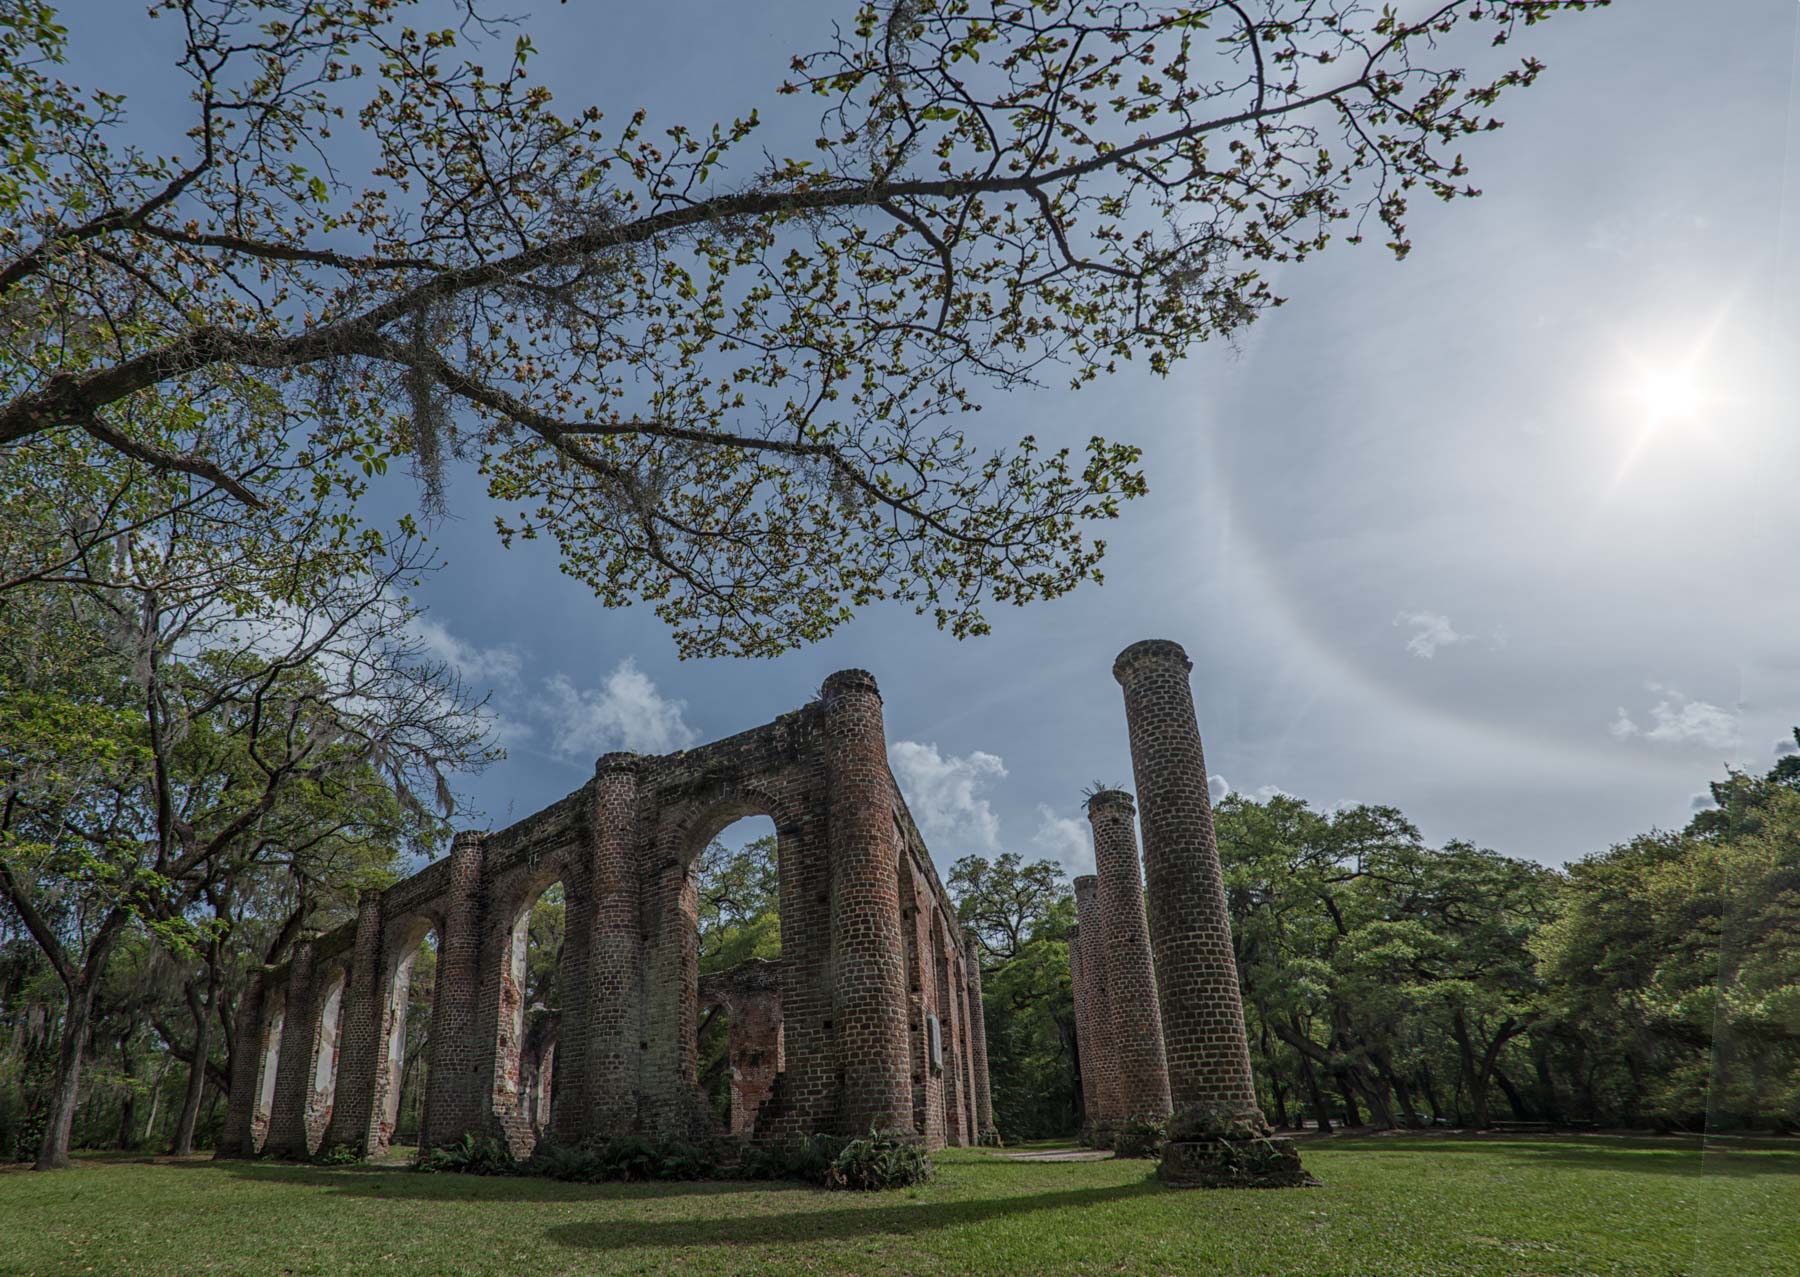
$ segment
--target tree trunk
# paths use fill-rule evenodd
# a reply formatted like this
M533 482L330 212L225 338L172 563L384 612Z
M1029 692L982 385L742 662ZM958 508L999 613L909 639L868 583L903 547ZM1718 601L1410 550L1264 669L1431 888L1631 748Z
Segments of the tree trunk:
M1322 1134L1328 1134L1333 1129L1327 1102L1319 1085L1316 1073L1310 1060L1304 1053L1298 1053L1303 1082L1318 1131Z
M191 981L186 989L190 1011L195 1027L195 1038L184 1100L171 1145L171 1156L184 1156L192 1154L194 1132L204 1095L207 1078L206 1069L210 1046L211 1016L209 1008L201 1002L198 987ZM209 995L216 996L217 990L216 977L208 977Z
M152 1087L150 1109L141 1142L148 1143L153 1133L159 1109L162 1086L168 1067L168 1060L166 1055L159 1065Z
M1340 1071L1335 1076L1343 1101L1345 1110L1345 1124L1350 1127L1358 1127L1362 1125L1362 1117L1354 1096L1354 1089L1346 1072Z
M1532 1116L1521 1094L1513 1084L1503 1070L1496 1066L1492 1072L1493 1079L1498 1083L1506 1097L1515 1119L1522 1122L1532 1120Z
M1437 1096L1430 1068L1426 1065L1421 1067L1420 1076L1420 1085L1432 1112L1433 1120L1444 1116L1444 1109Z
M91 1026L92 1007L97 980L85 973L69 991L57 1066L52 1082L46 1127L34 1168L38 1170L62 1169L69 1167L73 1123L78 1102L82 1062Z
M1539 1107L1549 1121L1560 1124L1566 1121L1566 1114L1556 1087L1550 1064L1550 1044L1542 1034L1534 1034L1532 1046L1533 1063L1537 1082Z
M125 1081L125 1087L121 1102L119 1124L115 1142L120 1149L128 1150L135 1147L136 1108L137 1096L135 1084L136 1078L129 1050L130 1040L136 1025L132 1026L117 1039L121 1073Z

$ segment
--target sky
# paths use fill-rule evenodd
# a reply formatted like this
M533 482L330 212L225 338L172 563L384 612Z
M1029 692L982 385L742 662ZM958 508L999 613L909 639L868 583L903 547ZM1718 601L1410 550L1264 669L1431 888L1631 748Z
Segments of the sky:
M683 661L649 609L604 610L540 542L502 549L478 478L452 472L450 517L433 530L447 564L420 592L430 645L489 698L509 758L463 783L466 825L501 827L580 786L609 749L667 752L755 726L805 702L833 669L868 668L882 686L892 766L939 864L1005 850L1092 867L1080 794L1093 781L1130 785L1130 757L1112 658L1134 640L1169 637L1186 647L1214 791L1397 805L1434 845L1455 837L1554 865L1687 819L1728 765L1765 770L1800 717L1800 511L1795 398L1799 201L1796 0L1624 0L1607 10L1554 18L1518 44L1550 66L1539 85L1502 100L1503 130L1471 140L1467 153L1482 199L1414 210L1410 258L1345 244L1273 278L1287 305L1262 317L1235 345L1203 347L1163 380L1137 365L1076 394L1060 388L990 397L980 423L987 439L1121 437L1142 445L1151 490L1107 530L1106 582L1053 603L993 612L991 636L959 642L903 609L869 609L828 641L774 660ZM792 53L821 45L848 2L556 6L539 0L525 23L541 53L536 68L566 109L592 100L615 119L647 107L653 123L705 124L769 106ZM81 58L119 83L147 74L139 3L99 0L67 7ZM394 474L376 497L394 510L417 505L417 488Z

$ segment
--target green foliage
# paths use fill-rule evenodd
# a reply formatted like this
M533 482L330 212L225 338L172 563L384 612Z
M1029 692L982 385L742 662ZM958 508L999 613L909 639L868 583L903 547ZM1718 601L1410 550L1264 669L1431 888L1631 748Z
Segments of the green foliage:
M417 1170L427 1173L448 1173L478 1175L514 1175L526 1173L524 1164L515 1159L503 1140L493 1137L484 1137L469 1133L459 1143L424 1151L417 1162Z
M868 1136L847 1141L838 1149L825 1173L824 1183L827 1188L860 1191L875 1191L914 1186L930 1181L936 1172L922 1142L915 1138L901 1137L872 1130Z
M987 609L1057 597L1101 576L1102 526L1147 489L1138 447L1096 436L1073 448L980 439L970 427L985 398L1036 383L1080 387L1133 361L1165 374L1199 342L1233 335L1278 303L1269 272L1377 227L1395 256L1406 255L1409 197L1468 198L1467 140L1496 126L1495 103L1542 72L1530 57L1469 73L1463 55L1594 0L1482 0L1401 16L1358 0L1285 0L1262 12L1151 3L1059 7L1040 24L964 3L864 4L793 62L783 93L816 94L827 117L803 159L757 148L758 111L703 128L584 104L567 113L533 73L527 35L494 45L490 23L437 28L407 3L173 0L153 6L181 37L121 36L180 56L138 68L153 100L191 91L194 110L162 131L60 73L72 53L49 5L16 0L0 10L0 440L74 439L278 519L300 507L297 474L354 500L394 457L413 459L430 509L443 507L445 459L466 451L504 514L502 538L554 540L564 568L610 606L651 603L687 655L772 654L826 637L870 602L898 599L960 637L987 632ZM332 137L349 123L361 145L346 153Z
M358 1165L365 1160L364 1156L348 1145L338 1145L327 1149L323 1149L309 1159L314 1165L333 1166Z
M1079 1078L1075 1052L1073 1002L1069 976L1067 934L1074 923L1074 900L1060 866L1050 861L1027 862L1010 851L992 859L967 856L955 863L947 881L964 931L976 937L983 964L983 998L991 1092L996 1126L1012 1139L1032 1139L1068 1134L1079 1122Z
M677 1140L622 1136L597 1145L572 1147L546 1141L520 1169L521 1173L574 1182L591 1183L698 1180L715 1176L719 1169L717 1159L707 1148Z
M747 1179L789 1179L841 1190L874 1191L913 1186L931 1181L936 1170L921 1141L872 1130L868 1136L855 1138L818 1134L790 1139L777 1144L753 1146L745 1151L737 1169L737 1176Z
M501 1139L469 1135L457 1144L427 1151L418 1161L417 1170L428 1173L529 1176L584 1183L692 1180L710 1177L717 1172L717 1160L706 1148L678 1141L625 1136L590 1146L568 1146L545 1140L528 1160L515 1159Z

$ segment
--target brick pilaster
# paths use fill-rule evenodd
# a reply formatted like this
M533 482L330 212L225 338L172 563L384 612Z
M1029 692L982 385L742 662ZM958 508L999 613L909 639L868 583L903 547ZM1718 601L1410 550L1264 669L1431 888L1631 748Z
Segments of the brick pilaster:
M427 1043L428 1063L420 1145L422 1151L457 1143L467 1134L481 1131L484 1111L480 1087L481 1063L474 1038L475 994L478 987L482 913L483 841L478 832L462 832L453 839L445 901L444 927L439 939L430 1036Z
M907 985L899 905L898 866L899 841L894 823L891 781L887 762L881 697L873 677L863 670L847 670L829 676L822 690L832 871L833 1020L843 1081L842 1124L845 1133L859 1134L876 1129L913 1134L907 1035Z
M239 1158L253 1156L255 1152L253 1131L258 1087L258 1073L266 1052L263 986L266 972L259 968L252 970L238 1001L234 1025L234 1039L231 1057L230 1091L223 1127L215 1154L215 1158Z
M380 1151L380 1141L375 1132L378 1077L386 1045L383 1035L388 1001L382 950L382 898L379 890L364 890L359 896L354 945L341 1015L338 1067L330 1119L322 1143L323 1149L346 1148L361 1156Z
M309 1156L306 1121L318 1028L313 976L316 946L310 941L302 941L296 948L288 969L284 1031L277 1067L276 1082L264 1152L285 1157Z

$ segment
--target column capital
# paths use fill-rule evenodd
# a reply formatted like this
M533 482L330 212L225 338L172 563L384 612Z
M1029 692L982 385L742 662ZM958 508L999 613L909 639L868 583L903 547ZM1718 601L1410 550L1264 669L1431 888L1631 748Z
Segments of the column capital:
M1123 683L1135 669L1152 666L1180 665L1185 672L1193 670L1192 662L1179 642L1163 639L1150 639L1137 642L1124 649L1115 660L1113 670L1114 678Z
M1104 788L1095 791L1088 795L1085 801L1086 809L1091 821L1102 813L1113 812L1122 812L1128 815L1135 814L1136 806L1135 799L1131 793L1122 789Z
M865 670L852 668L834 672L825 679L821 688L821 699L827 702L850 692L864 692L880 698L881 693L873 674Z

